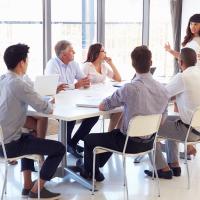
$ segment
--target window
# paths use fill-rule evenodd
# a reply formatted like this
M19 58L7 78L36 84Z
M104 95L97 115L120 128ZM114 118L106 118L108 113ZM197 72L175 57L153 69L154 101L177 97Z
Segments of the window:
M108 56L112 57L114 63L118 69L123 79L129 79L133 77L134 69L132 68L130 55L133 49L137 46L142 44L142 21L143 5L143 1L139 0L110 0L105 2L105 45L106 51Z
M80 63L86 59L86 55L89 45L96 42L96 4L96 0L72 0L74 1L68 0L52 0L52 38L52 53L54 56L54 47L57 41L62 40L69 40L73 44L75 52L76 52L75 57L76 61Z
M149 48L150 48L152 52L152 56L153 66L157 68L155 72L155 74L159 77L169 77L173 75L173 69L174 71L173 62L173 56L164 50L164 43L169 42L173 48L172 39L172 27L171 23L170 4L170 0L154 0L149 3L151 3L150 8L150 29L149 44Z
M42 30L42 4L41 0L28 0L30 1L24 0L0 0L0 36L1 40L0 47L0 65L1 67L0 74L6 73L6 67L3 60L3 55L6 48L11 45L18 43L23 43L27 44L30 48L29 59L29 65L27 73L33 78L37 75L43 73L43 53Z

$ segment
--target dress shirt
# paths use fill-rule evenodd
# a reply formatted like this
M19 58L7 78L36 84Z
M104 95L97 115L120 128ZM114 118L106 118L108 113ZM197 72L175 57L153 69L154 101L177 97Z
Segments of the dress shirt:
M103 100L103 103L106 111L114 108L116 107L123 106L124 108L122 122L120 129L122 133L126 134L129 122L132 117L140 115L161 114L165 112L168 102L168 96L167 91L164 86L159 83L160 82L155 81L150 73L140 74L137 73L135 78L133 79L131 83L128 83L124 85L124 86L120 88L109 97Z
M105 81L106 79L106 77L113 78L113 74L114 75L112 70L108 68L108 66L103 63L101 65L101 73L97 72L94 65L90 62L85 62L87 63L84 63L83 67L83 71L87 77L88 75L91 81L91 83L101 83Z
M21 129L25 122L27 111L28 105L32 106L36 111L45 113L47 114L52 113L52 105L43 99L24 81L22 77L12 72L10 72L0 77L0 124L3 130L4 140L5 144L20 138L22 133Z
M181 120L186 124L190 124L191 119L194 111L199 105L200 107L200 89L199 91L200 85L200 66L193 66L188 68L181 73L176 74L168 84L166 87L167 90L170 95L170 97L176 97L176 101L180 116Z
M53 58L51 58L48 62L46 66L45 73L47 75L51 75L58 74L59 76L59 84L64 83L68 84L71 90L75 88L74 83L75 79L78 80L79 80L85 77L83 73L80 68L78 63L74 61L72 61L68 64L65 64L57 57Z

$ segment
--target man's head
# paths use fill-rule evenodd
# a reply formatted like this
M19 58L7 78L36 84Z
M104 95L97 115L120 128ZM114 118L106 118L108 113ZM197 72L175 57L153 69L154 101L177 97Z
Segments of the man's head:
M29 47L27 45L18 43L20 44L17 44L10 46L5 50L4 55L4 60L8 70L15 71L19 73L20 74L25 74L27 69L28 61L27 56L28 58Z
M181 49L181 51L179 57L179 62L181 70L183 71L188 68L188 67L193 66L195 65L197 61L197 57L196 53L193 49L189 48L185 48Z
M55 51L56 55L63 63L67 64L71 61L74 60L74 56L75 52L73 48L71 43L70 42L65 40L62 40L58 42L57 43L55 46Z
M151 61L152 56L151 51L146 47L148 46L139 46L137 47L132 51L131 56L132 62L132 66L135 68L136 72L141 74L144 73L148 73L150 69L150 67L152 64L152 59Z

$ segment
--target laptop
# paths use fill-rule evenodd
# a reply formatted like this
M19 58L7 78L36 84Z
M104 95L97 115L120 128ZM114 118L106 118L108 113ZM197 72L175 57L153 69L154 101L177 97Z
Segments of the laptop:
M34 87L35 91L41 95L42 96L52 96L56 94L57 87L59 79L59 75L46 75L42 76L38 76L35 78Z

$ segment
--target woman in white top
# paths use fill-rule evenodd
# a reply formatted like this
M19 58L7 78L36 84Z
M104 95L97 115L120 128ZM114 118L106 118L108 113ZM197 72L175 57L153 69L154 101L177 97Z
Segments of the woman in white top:
M105 81L107 77L119 82L121 81L121 77L117 69L113 63L111 58L106 56L106 52L104 49L103 45L99 43L95 43L90 46L88 51L87 58L83 66L83 72L84 72L86 76L88 76L92 84L101 83ZM115 113L110 115L110 121L108 131L115 129L121 116L121 113Z
M184 40L182 43L182 47L187 47L191 48L196 52L197 56L197 61L196 65L199 66L200 66L200 14L194 14L194 15L190 17L186 31L186 37L185 35ZM171 54L176 58L178 59L180 54L180 53L176 51L171 49L171 47L169 43L165 44L165 50ZM188 155L196 155L196 147L195 149L192 145L188 145L187 150ZM175 104L174 111L177 112L178 112L177 105L176 107L176 102Z
M87 77L88 75L90 79L92 84L95 83L101 83L105 81L106 79L106 77L108 77L116 81L121 81L121 77L117 69L113 63L111 58L106 56L106 53L102 44L99 43L95 43L90 46L88 51L87 58L83 66L83 71ZM108 65L105 64L107 63Z
M186 36L184 37L184 41L182 42L182 46L191 48L196 51L197 57L197 63L196 65L200 66L200 14L194 14L194 15L190 17L186 31ZM169 43L166 43L165 46L165 50L169 52L171 54L178 59L180 53L176 51L171 49L171 47Z

